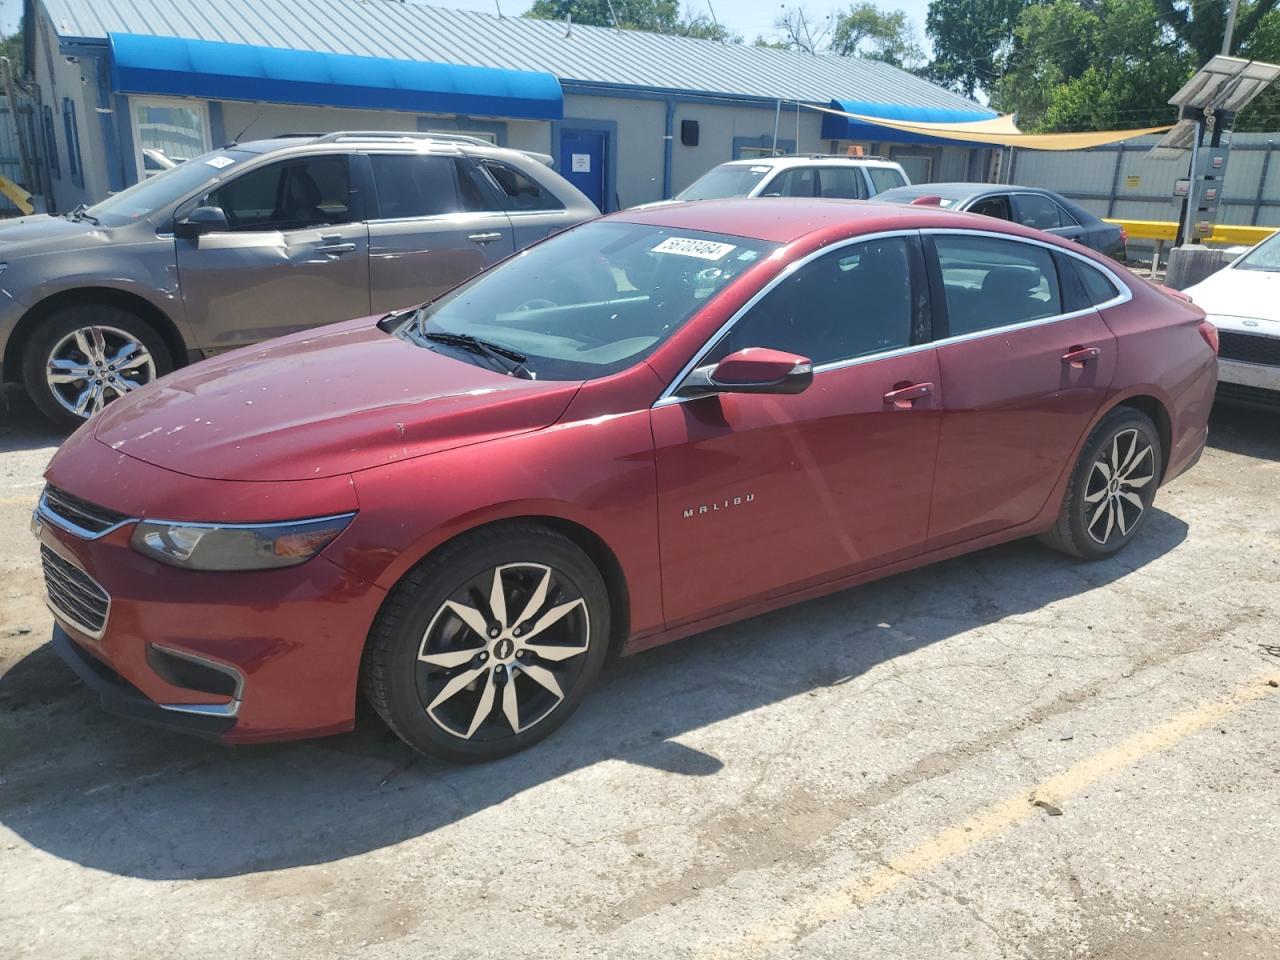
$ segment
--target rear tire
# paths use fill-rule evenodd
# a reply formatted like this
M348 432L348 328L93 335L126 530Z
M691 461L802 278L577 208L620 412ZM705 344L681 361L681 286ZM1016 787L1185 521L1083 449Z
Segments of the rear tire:
M564 536L533 522L511 522L480 529L441 548L404 577L392 592L374 624L362 664L361 681L365 695L391 730L418 752L446 761L468 763L494 760L525 749L553 732L577 708L598 674L610 642L610 604L602 576L584 552Z
M41 320L25 346L22 369L26 391L43 414L61 427L76 428L110 401L149 383L173 369L173 360L162 336L146 321L124 308L102 304L80 304L59 309Z
M1121 405L1106 414L1089 435L1071 475L1058 519L1051 530L1040 536L1040 540L1052 548L1082 559L1098 560L1113 556L1127 545L1146 521L1163 471L1163 453L1157 429L1149 417L1134 408Z

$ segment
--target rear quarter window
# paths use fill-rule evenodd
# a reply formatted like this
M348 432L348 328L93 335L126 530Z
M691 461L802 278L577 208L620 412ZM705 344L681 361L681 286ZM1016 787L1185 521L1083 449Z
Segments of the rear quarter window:
M875 195L888 190L907 185L905 177L897 169L888 167L869 167L867 170Z

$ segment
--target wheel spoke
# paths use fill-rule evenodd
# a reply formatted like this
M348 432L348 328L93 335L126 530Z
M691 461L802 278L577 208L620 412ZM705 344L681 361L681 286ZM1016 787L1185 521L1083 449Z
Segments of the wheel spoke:
M547 569L523 611L513 623L518 624L523 623L539 611L546 600L550 585L551 571Z
M1145 506L1138 495L1128 491L1120 491L1119 496L1134 505L1140 512L1144 510Z
M109 382L109 386L115 391L118 396L122 396L126 393L130 392L140 385L121 377L117 377Z
M1113 499L1108 498L1107 503L1108 508L1106 529L1100 541L1105 544L1108 540L1115 526L1116 513L1117 509Z
M89 384L77 397L75 403L74 411L77 415L86 416L90 406L94 399L95 394L99 391L100 387L95 384Z
M1151 448L1147 447L1137 454L1133 460L1126 467L1120 476L1122 480L1126 480L1130 476L1139 468L1152 452Z
M1115 501L1115 514L1118 527L1121 535L1127 535L1129 527L1127 523L1123 505L1118 498Z
M482 666L460 673L448 681L427 708L429 712L451 698L488 670L488 666Z
M474 632L482 638L487 637L488 623L482 612L475 608L466 606L453 601L446 601L444 606L460 619Z
M519 712L516 688L515 676L513 675L504 686L502 708L505 716L514 734L520 732Z
M488 672L482 680L483 688L480 698L468 729L465 735L467 739L471 738L476 732L492 710L495 696L495 686L492 673ZM509 679L508 684L512 684Z
M1127 479L1123 481L1124 487L1131 489L1139 489L1147 484L1153 479L1153 475L1132 479Z
M83 328L75 331L74 336L77 347L90 363L103 359L96 354L94 347L88 335L88 331Z
M526 635L527 639L536 636L558 622L572 610L580 605L585 607L585 601L580 598L575 600L553 607L540 617Z
M106 362L106 342L101 328L95 326L89 329L90 340L94 351L94 359Z
M1087 494L1084 498L1085 502L1090 503L1096 503L1107 495L1107 489L1104 485L1100 490L1092 494Z
M418 659L422 662L442 668L447 669L463 665L473 659L483 648L473 648L469 649L446 651L419 655Z
M1095 463L1094 468L1100 472L1105 480L1109 481L1111 478L1112 472L1107 463L1103 460L1100 460Z
M554 674L548 669L534 665L520 664L519 669L536 682L555 695L559 699L563 699L564 695Z
M567 660L586 652L588 648L585 644L579 647L571 646L528 644L522 648L545 660L556 662Z
M495 621L502 627L508 626L505 591L502 580L502 566L495 568L490 595L490 610Z
M1101 503L1094 512L1088 523L1088 527L1091 529L1096 525L1101 517L1107 512L1110 505L1110 498Z
M1118 471L1121 462L1119 454L1119 433L1113 439L1109 466L1113 472Z

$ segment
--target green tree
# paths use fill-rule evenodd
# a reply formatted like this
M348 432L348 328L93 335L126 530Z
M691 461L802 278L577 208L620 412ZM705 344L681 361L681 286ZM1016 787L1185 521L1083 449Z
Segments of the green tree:
M1005 71L1008 56L1012 50L1014 28L1022 12L1034 0L931 0L926 15L925 29L935 54L925 73L934 81L971 97L981 90L989 90Z
M864 0L837 14L831 41L831 51L842 56L857 56L884 61L895 66L913 69L923 65L924 54L917 40L914 28L903 10L883 11L871 2Z
M576 24L613 27L732 42L741 42L741 37L704 15L683 15L677 0L575 0L537 0L523 16L540 19L571 20Z

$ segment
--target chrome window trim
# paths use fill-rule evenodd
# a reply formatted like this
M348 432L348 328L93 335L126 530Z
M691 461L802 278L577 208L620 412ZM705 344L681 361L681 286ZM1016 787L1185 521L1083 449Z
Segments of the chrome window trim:
M858 243L895 236L932 236L947 235L989 238L1033 245L1077 259L1107 276L1120 292L1110 300L1079 310L933 340L929 342L814 366L815 375L873 361L892 358L985 337L998 335L1072 319L1124 304L1133 299L1132 290L1114 271L1090 258L1057 244L1002 232L972 228L927 227L876 232L836 241L813 252L787 266L726 321L704 344L652 404L652 409L702 398L678 397L675 392L702 359L737 322L774 288L795 272L822 255Z
M36 513L41 519L50 523L59 529L85 540L96 540L106 536L124 526L138 522L138 518L126 518L105 528L99 532L90 531L78 525L56 513L47 504L46 495L43 491L36 507Z
M76 617L55 604L46 583L45 588L46 605L53 615L69 624L82 634L96 641L102 639L105 634L110 618L113 603L111 595L98 581L87 573L81 564L67 557L64 553L41 541L40 545L77 570L107 598L107 607L104 613L102 627L96 630L83 623ZM47 578L42 564L41 576Z

